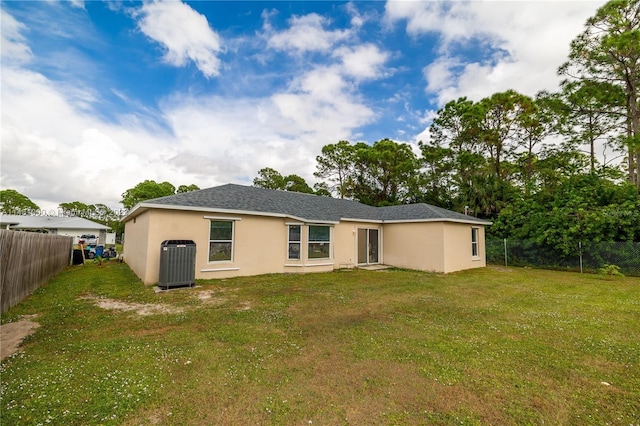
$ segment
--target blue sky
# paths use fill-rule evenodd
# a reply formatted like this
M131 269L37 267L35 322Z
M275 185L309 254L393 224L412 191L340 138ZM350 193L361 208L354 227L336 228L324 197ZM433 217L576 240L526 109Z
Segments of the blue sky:
M77 1L1 1L2 18L1 73L2 128L1 187L18 190L49 211L62 202L79 201L118 208L122 192L146 179L207 187L230 182L249 185L261 167L272 167L284 174L297 173L314 184L315 157L324 145L342 140L372 142L385 138L412 144L428 139L428 126L436 111L447 102L464 95L474 100L511 88L532 96L542 89L555 90L558 84L557 69L566 58L570 41L582 31L585 20L604 3L600 1L437 2L433 1L304 2L212 1L181 2Z

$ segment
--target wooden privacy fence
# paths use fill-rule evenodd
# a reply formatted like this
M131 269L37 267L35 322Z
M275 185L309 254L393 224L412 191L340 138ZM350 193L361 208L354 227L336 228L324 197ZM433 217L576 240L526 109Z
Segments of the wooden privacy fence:
M18 303L69 265L73 247L73 237L56 235L4 230L0 230L0 281L1 313Z

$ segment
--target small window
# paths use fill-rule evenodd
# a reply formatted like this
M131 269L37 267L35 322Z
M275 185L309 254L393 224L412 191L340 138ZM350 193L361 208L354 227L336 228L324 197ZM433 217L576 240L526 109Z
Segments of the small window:
M324 226L310 225L309 228L308 259L325 259L330 258L330 226Z
M300 253L301 249L301 225L289 225L288 230L288 260L299 260L301 255Z
M212 220L210 224L209 253L209 262L224 261L232 261L233 245L233 221Z
M471 240L472 244L471 245L472 251L472 255L473 257L477 257L479 256L478 243L478 228L471 228Z

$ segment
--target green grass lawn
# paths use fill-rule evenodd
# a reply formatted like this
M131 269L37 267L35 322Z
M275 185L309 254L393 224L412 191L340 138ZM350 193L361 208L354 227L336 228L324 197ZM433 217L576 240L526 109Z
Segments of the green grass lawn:
M280 425L467 424L640 425L640 279L514 268L491 268L441 275L398 270L376 271L355 270L303 275L274 275L200 282L201 287L159 293L141 284L124 263L107 262L101 267L92 264L68 269L2 317L3 323L36 314L41 327L23 343L23 351L1 362L0 424L4 425L87 424L161 425L274 424Z

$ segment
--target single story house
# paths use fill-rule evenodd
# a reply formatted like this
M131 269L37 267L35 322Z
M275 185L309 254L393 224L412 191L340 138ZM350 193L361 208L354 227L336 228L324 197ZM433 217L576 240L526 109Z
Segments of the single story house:
M401 205L385 207L372 207L355 201L233 184L221 186L149 200L136 205L125 218L124 260L145 284L156 284L159 279L161 244L166 240L193 240L196 245L196 279L223 278L271 273L304 272L319 272L348 267L381 264L404 268L445 273L486 266L484 226L492 224L474 217L426 204Z
M104 244L115 244L115 233L110 233L110 227L81 217L41 216L14 215L0 214L0 229L6 229L24 231L49 233L74 237L74 243L76 243L82 235L90 234L98 236L98 242Z

